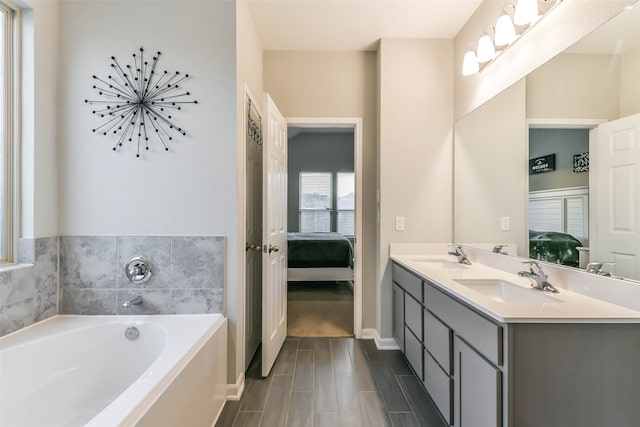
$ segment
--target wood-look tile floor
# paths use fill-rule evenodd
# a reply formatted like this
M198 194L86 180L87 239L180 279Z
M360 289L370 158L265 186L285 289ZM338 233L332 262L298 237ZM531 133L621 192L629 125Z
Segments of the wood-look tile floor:
M247 373L244 393L240 401L227 401L216 427L290 426L295 427L373 427L377 426L406 427L420 426L431 427L444 427L445 423L437 412L433 403L399 351L378 351L373 340L356 340L352 338L296 338L288 337L269 376L263 379L260 374L260 353L256 355Z

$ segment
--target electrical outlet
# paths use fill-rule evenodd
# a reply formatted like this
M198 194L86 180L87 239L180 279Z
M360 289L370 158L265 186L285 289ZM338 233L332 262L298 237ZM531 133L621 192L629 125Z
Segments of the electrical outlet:
M405 229L405 217L403 216L396 216L395 219L395 227L396 231L404 231Z
M501 231L509 231L510 229L510 217L506 216L507 217L501 217L500 222Z

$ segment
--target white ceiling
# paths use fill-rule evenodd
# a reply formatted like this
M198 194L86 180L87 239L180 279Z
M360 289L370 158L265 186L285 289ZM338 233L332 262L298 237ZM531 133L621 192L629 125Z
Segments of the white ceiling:
M464 24L479 6L482 0L247 0L262 46L263 50L301 50L305 51L326 50L376 50L379 38L422 38L453 39Z

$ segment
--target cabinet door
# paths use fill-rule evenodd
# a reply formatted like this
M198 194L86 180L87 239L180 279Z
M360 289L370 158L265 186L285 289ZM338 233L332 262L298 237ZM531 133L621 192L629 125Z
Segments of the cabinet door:
M392 296L393 300L393 324L392 335L402 352L405 352L404 337L404 290L394 283Z
M448 425L451 425L452 417L452 410L453 386L451 378L447 375L425 349L423 361L424 363L424 382L425 387L433 401Z
M423 376L423 347L421 342L413 333L409 328L405 326L405 348L406 346L405 356L409 363L413 369L417 377L422 381L424 377Z
M408 293L405 296L405 326L409 327L413 333L419 340L422 344L423 340L423 307L412 297Z
M481 356L472 348L456 336L454 343L454 365L454 381L455 385L454 402L454 427L502 427L502 372L495 367Z

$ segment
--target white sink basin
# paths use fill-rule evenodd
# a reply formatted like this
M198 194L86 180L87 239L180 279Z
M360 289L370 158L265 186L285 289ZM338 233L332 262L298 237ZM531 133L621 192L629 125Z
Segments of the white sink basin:
M532 288L528 288L506 281L499 279L458 279L454 281L497 302L513 302L524 303L529 302L534 303L561 302L563 301L545 294L541 291Z
M411 260L418 263L422 266L426 268L437 269L465 269L469 268L468 265L460 264L456 262L451 261L442 259L433 259L415 258Z

